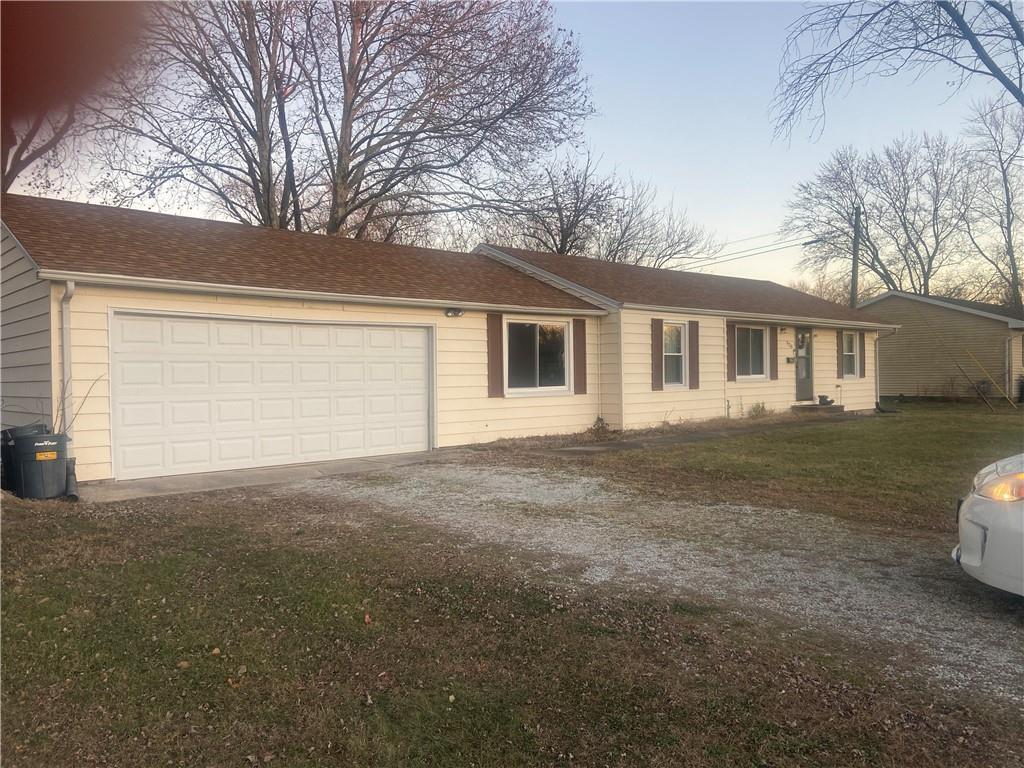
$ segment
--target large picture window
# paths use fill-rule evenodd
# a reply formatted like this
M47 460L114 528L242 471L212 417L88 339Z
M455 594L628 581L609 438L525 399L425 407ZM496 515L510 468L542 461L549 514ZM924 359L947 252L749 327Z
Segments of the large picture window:
M507 327L507 353L508 389L565 388L567 381L566 366L567 324L508 322Z
M855 377L858 373L858 340L856 332L843 332L842 337L842 355L843 377Z
M738 376L756 377L765 375L765 329L758 327L748 327L738 326L736 330L736 372Z
M670 384L681 385L685 383L684 362L684 348L685 330L683 325L677 325L665 324L663 330L663 349L664 363L663 368L664 384Z

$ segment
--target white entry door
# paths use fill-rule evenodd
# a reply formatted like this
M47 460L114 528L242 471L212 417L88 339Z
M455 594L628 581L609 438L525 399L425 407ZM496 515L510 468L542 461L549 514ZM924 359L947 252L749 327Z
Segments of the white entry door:
M112 430L115 478L126 479L274 465L427 450L430 445L429 335L426 328L374 325L328 325L115 313L111 325Z

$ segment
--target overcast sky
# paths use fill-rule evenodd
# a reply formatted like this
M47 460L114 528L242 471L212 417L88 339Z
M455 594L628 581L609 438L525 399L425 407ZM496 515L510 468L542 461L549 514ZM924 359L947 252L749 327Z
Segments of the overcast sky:
M909 77L872 81L830 101L824 132L811 140L807 124L788 142L774 141L768 109L775 87L787 26L802 13L799 3L613 3L577 2L557 4L557 24L577 34L599 114L586 127L589 144L608 166L653 181L664 195L729 241L776 231L784 214L784 204L795 184L808 177L834 149L849 143L868 150L912 130L958 133L972 101L986 93L987 84L953 94L949 70L915 81ZM799 251L795 249L721 265L717 272L787 282L794 278ZM747 249L751 241L727 246L728 251Z

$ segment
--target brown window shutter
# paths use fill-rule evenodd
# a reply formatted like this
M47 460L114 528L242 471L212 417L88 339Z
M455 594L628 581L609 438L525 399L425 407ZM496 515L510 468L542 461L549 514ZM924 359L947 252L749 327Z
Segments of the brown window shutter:
M866 378L866 339L865 332L861 331L858 335L859 353L859 378Z
M769 364L770 380L776 380L779 378L778 359L778 327L773 326L769 328Z
M652 391L661 391L664 387L664 380L663 367L664 363L663 352L663 326L664 324L662 319L652 319L651 323L652 385Z
M736 324L727 322L726 325L726 334L727 374L727 381L736 381Z
M493 313L488 313L486 317L487 337L487 359L488 397L504 397L503 331L503 319L501 314Z
M840 329L836 331L837 355L837 378L843 378L843 331Z
M688 375L689 389L699 389L700 384L699 369L699 352L700 348L699 337L699 321L689 321L687 334L688 344Z
M586 320L577 318L572 321L573 359L573 388L575 394L587 394L587 353Z

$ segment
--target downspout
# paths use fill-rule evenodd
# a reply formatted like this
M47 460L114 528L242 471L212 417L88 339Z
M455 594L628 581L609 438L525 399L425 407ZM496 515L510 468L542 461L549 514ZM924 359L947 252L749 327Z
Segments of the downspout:
M892 329L884 336L879 332L876 331L876 336L874 346L874 358L875 362L874 371L876 402L876 411L880 413L885 413L894 412L882 408L880 398L880 376L879 341L883 338L897 334L897 329Z
M65 289L61 299L61 362L62 374L61 397L61 431L67 435L69 443L71 442L73 401L72 392L71 328L70 311L70 304L75 292L75 283L72 279L65 282Z

